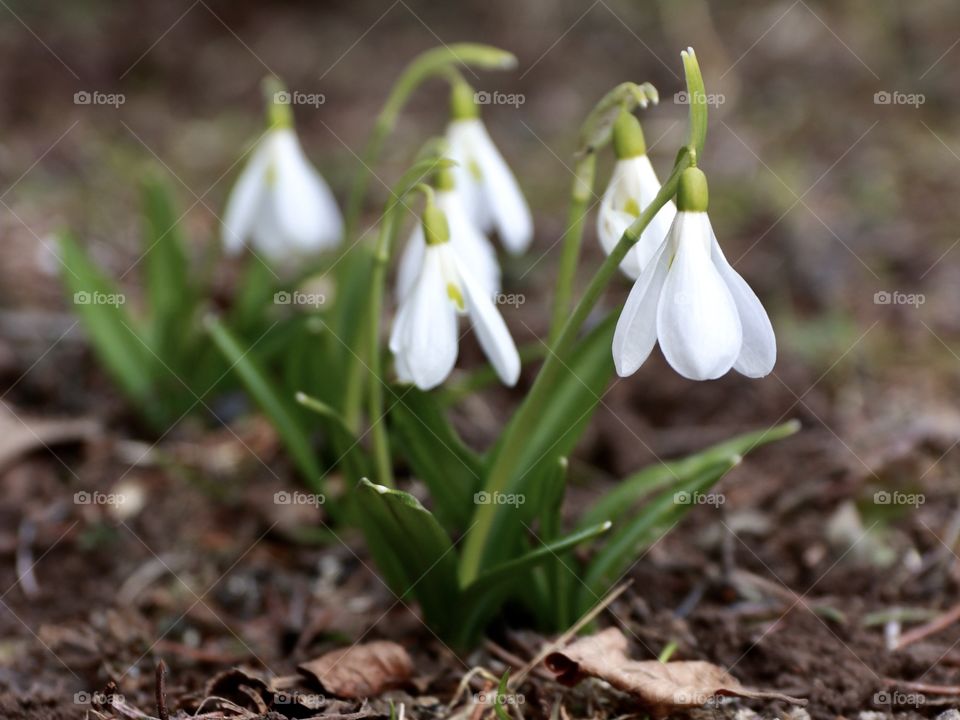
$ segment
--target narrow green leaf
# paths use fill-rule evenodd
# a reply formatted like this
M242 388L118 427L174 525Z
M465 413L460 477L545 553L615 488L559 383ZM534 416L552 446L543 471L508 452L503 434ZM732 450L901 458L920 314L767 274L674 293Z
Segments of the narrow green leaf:
M743 434L716 444L698 453L681 459L656 463L628 477L600 498L579 520L578 527L592 526L605 520L618 522L620 517L631 511L635 503L648 494L667 486L681 482L719 463L725 463L731 455L744 455L763 445L793 435L800 428L799 421L792 420L780 425Z
M125 297L91 260L82 246L68 233L60 233L59 238L61 258L65 266L63 276L73 308L78 314L96 355L126 394L149 416L151 412L151 390L154 384L155 361L149 355L143 342L135 334L137 325L125 308Z
M432 514L414 497L408 493L374 484L363 478L356 494L357 504L355 515L363 530L371 553L386 577L387 583L400 599L415 598L420 604L427 623L442 636L455 629L460 608L460 594L457 582L457 555L449 537Z
M143 238L143 262L147 292L147 307L151 347L164 362L171 366L177 366L183 341L189 334L185 327L195 308L195 294L190 282L189 268L183 245L179 222L167 184L158 178L150 178L143 183L142 194L145 224Z
M538 415L536 424L516 428L516 417L522 417L519 410L504 430L500 440L488 458L488 468L493 467L505 439L513 433L521 433L525 440L511 465L511 479L505 491L512 494L530 494L531 499L538 497L537 486L546 473L552 472L560 458L570 454L586 427L613 372L613 364L610 349L618 313L612 313L582 339L569 362L557 369L556 377ZM505 506L497 506L489 536L491 540L484 559L484 565L491 566L509 558L523 535L523 522L529 522L536 511L535 502L527 502L521 513Z
M325 431L332 436L332 442L339 457L337 461L343 465L347 476L350 480L354 481L364 476L369 470L369 465L363 448L358 438L354 435L346 424L344 418L333 408L320 400L307 395L302 392L297 392L295 398L299 404L313 411L323 419Z
M482 463L478 455L465 445L443 411L436 395L405 386L392 387L392 398L388 399L389 410L396 449L409 464L414 474L429 487L435 510L446 527L465 529L473 509L473 495L479 488L482 475Z
M611 528L611 523L605 522L593 527L575 532L562 539L546 543L522 556L503 563L486 571L465 589L467 595L485 592L490 586L509 580L515 581L525 578L525 573L548 560L553 559L572 548L607 532Z
M603 596L636 559L639 553L656 539L658 530L678 522L696 505L677 502L677 493L695 494L704 492L741 461L740 455L732 455L723 463L710 466L683 483L669 488L643 507L634 517L619 528L592 559L583 577L583 585L579 592L578 611L582 613L594 604L598 598Z
M207 328L217 346L225 356L254 400L270 419L308 484L317 491L321 491L320 483L321 473L306 431L297 423L291 402L284 400L284 396L274 387L254 357L244 348L227 328L216 317L207 317L206 322Z
M503 706L507 701L507 694L510 672L508 668L504 673L498 685L494 707L498 720L513 720Z

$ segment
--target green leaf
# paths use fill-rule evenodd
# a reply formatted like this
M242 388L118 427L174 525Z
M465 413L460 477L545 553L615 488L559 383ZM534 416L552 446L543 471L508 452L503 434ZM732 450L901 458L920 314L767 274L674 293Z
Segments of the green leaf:
M494 707L498 720L513 720L503 706L507 701L507 694L510 671L508 668L504 673L498 685Z
M732 455L723 462L710 466L679 484L669 488L643 507L632 519L620 526L603 547L592 559L584 574L579 592L578 612L584 612L609 590L636 559L639 553L655 541L659 529L676 524L695 506L691 503L679 503L676 499L677 493L702 494L742 460L740 455Z
M567 364L558 368L551 390L539 411L535 425L516 427L516 418L522 416L519 409L504 430L488 461L488 469L494 465L504 440L513 433L522 433L525 441L511 464L511 479L505 492L527 495L524 512L519 513L498 505L490 532L490 544L483 564L489 566L503 561L515 552L523 533L523 521L529 521L539 505L541 481L545 474L553 472L559 459L570 454L586 427L613 372L613 365L610 349L618 313L612 313L582 339Z
M466 594L481 593L491 586L508 580L525 581L524 573L541 564L556 557L580 544L606 533L611 528L611 523L605 522L596 526L575 532L562 539L542 544L537 548L521 556L498 565L484 572L464 590Z
M620 517L629 512L637 501L647 494L687 479L719 463L724 463L733 455L744 455L763 445L787 437L797 432L800 426L798 421L792 420L780 425L743 434L716 444L696 454L680 459L654 464L626 478L613 489L603 495L579 520L578 527L589 527L605 520L618 521Z
M347 477L352 481L363 477L369 470L369 464L360 442L347 426L343 417L333 408L320 400L307 395L302 392L297 392L295 398L299 404L313 411L323 419L325 431L331 436L333 444L339 457L337 462L343 464Z
M296 408L274 387L261 367L249 351L244 349L227 327L214 317L208 317L206 321L207 328L217 346L225 356L254 400L271 420L284 444L310 487L321 492L321 472L306 432L297 422Z
M155 381L156 364L136 332L136 326L126 309L124 302L106 302L112 296L119 300L124 297L117 288L90 259L85 250L69 233L61 233L59 237L60 253L65 269L63 275L74 309L78 314L96 355L122 389L148 417L159 420L157 411L152 410L151 391Z
M482 475L482 463L478 455L465 445L449 421L439 403L437 396L408 386L393 386L388 403L396 449L407 460L414 474L429 487L434 506L434 510L448 528L465 528L473 511L473 495L479 488Z
M565 578L571 577L571 570L559 561L559 557L573 548L610 530L610 523L602 523L596 527L578 531L562 539L542 544L537 548L488 570L475 580L464 590L459 624L454 641L458 647L471 647L500 610L503 604L512 597L526 602L533 612L544 615L548 627L553 616L560 617L559 613L568 603L569 597L553 596L547 593L536 593L532 586L535 580L531 573L541 566L557 561ZM556 603L556 608L549 607L548 603Z
M385 575L388 584L402 601L412 597L419 602L427 623L443 637L456 627L461 598L457 582L457 555L449 537L432 514L414 497L408 493L374 484L363 478L356 494L357 505L354 513L364 532L370 552Z
M610 349L618 313L612 313L581 340L569 363L562 368L535 427L515 428L512 422L503 433L524 432L527 439L524 450L517 458L513 489L521 493L527 479L537 467L554 467L559 458L569 456L590 420L613 373L613 364Z
M189 280L190 274L179 225L179 218L176 214L167 184L158 178L150 178L143 183L142 194L145 219L143 261L146 283L150 346L164 362L173 367L179 364L180 349L189 334L187 325L195 309L195 294Z

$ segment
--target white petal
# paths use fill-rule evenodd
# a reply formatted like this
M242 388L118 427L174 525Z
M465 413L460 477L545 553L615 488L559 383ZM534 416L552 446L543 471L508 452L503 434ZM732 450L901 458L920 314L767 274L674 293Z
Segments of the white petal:
M618 375L625 377L633 374L645 361L654 347L657 338L656 329L657 308L662 288L668 272L670 241L665 239L652 260L648 263L641 276L635 283L621 312L614 335L612 350L614 362Z
M712 239L711 256L714 264L727 286L737 306L743 333L743 341L740 353L734 365L734 369L748 377L757 378L765 376L772 371L776 360L776 338L769 318L759 299L743 278L734 269L726 259L714 235Z
M476 278L489 296L499 294L501 287L501 272L495 249L489 239L477 228L465 209L461 198L456 191L441 191L436 194L437 205L446 213L450 231L450 243L453 249L471 271L472 276Z
M519 377L521 364L517 349L502 317L490 297L478 281L474 278L462 259L457 258L457 262L460 273L461 282L469 315L481 346L503 383L509 386L515 385Z
M449 147L448 156L457 164L451 169L454 175L456 192L460 195L464 208L478 229L485 233L493 230L493 218L485 200L481 179L481 169L474 159L473 146L474 125L469 121L454 121L449 124L446 137Z
M715 379L728 372L738 357L742 344L742 331L736 305L726 284L710 258L712 232L706 213L699 212L678 213L672 232L676 241L676 252L660 297L657 314L657 335L664 355L671 366L682 376L695 380Z
M335 247L340 241L343 229L343 221L332 193L324 180L306 158L292 129L274 130L272 141L272 168L273 174L269 197L277 226L276 230L281 236L289 251L309 253Z
M458 352L457 314L447 295L448 280L443 271L443 261L438 248L426 248L421 272L397 315L390 341L390 349L397 357L398 373L411 379L421 390L429 390L442 383L453 369Z
M221 233L224 246L228 253L235 254L243 248L245 242L251 235L256 218L261 211L267 187L266 183L269 152L266 142L262 142L252 151L248 161L231 191L225 207Z
M637 217L626 208L641 211L653 201L661 187L647 154L635 157L617 161L608 187L603 196L598 217L598 236L605 251L609 254L619 241L624 231ZM637 278L656 252L671 226L676 213L675 205L669 201L654 217L645 229L640 238L621 263L621 270L631 278Z
M425 242L422 225L419 220L412 231L405 247L399 263L396 282L396 298L398 303L402 303L409 292L419 274L423 261Z
M513 253L520 253L526 250L533 238L533 222L529 208L516 180L504 159L490 137L485 127L479 119L454 121L451 125L462 125L459 131L462 136L458 141L467 160L465 170L474 175L479 170L482 199L490 218L507 250ZM489 226L480 225L481 229L488 230ZM458 162L462 162L459 158L454 157Z

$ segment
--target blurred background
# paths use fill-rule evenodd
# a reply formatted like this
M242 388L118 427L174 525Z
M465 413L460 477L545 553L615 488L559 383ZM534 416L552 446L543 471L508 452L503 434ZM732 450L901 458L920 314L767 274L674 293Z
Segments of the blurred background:
M198 257L217 240L221 211L246 151L263 129L261 78L275 73L295 92L323 95L323 103L295 106L296 124L306 151L343 202L375 115L405 63L426 48L457 41L485 42L511 50L520 60L516 72L466 74L477 90L517 95L517 103L485 105L482 117L517 175L536 216L536 238L528 256L510 262L504 291L523 293L526 303L503 311L520 344L545 335L580 123L598 98L621 81L653 82L662 102L640 114L654 164L663 178L687 132L680 50L694 46L713 102L703 167L711 181L711 219L727 256L770 309L781 350L776 372L759 382L733 374L714 383L693 384L676 377L656 353L635 377L612 384L579 458L616 478L656 459L686 452L744 429L800 417L806 430L790 442L763 451L727 488L728 506L768 509L785 522L753 528L744 564L775 567L777 578L802 590L831 566L830 544L869 524L864 502L878 488L922 489L927 502L873 549L924 556L957 545L956 445L960 440L960 346L960 122L960 4L947 0L908 3L891 0L775 0L711 3L701 0L551 2L546 0L259 2L215 0L141 2L0 0L0 308L0 375L6 400L39 414L93 414L122 419L121 402L90 358L60 286L53 233L69 226L137 300L136 273L126 273L140 254L137 180L156 170L171 177ZM403 114L376 173L365 215L372 224L392 185L426 137L443 131L447 116L446 86L439 81L419 91ZM502 395L457 410L464 434L481 445L503 416ZM833 589L880 598L887 592L877 574L838 577ZM928 604L957 584L951 558L953 583L916 583L901 600ZM600 262L593 215L587 223L581 283ZM29 494L28 481L5 478L10 503ZM48 617L73 617L75 610L52 603L34 608ZM596 190L598 203L613 161L602 157ZM699 547L699 535L671 539L667 549ZM604 299L610 309L630 288L620 280ZM857 705L856 697L829 701L836 710ZM763 659L742 665L763 680ZM11 503L4 512L14 525L20 514ZM143 534L161 543L162 527ZM846 683L863 671L853 662ZM114 100L83 104L93 94Z
M848 350L852 355L830 374L839 378L863 357L898 365L894 378L922 380L901 366L944 368L941 382L953 387L957 361L948 349L957 328L956 197L960 147L954 115L960 8L945 2L748 2L735 7L692 0L672 2L421 2L266 3L201 1L179 3L7 2L2 10L0 86L3 90L0 216L6 254L0 270L0 291L5 310L62 311L50 233L70 226L110 268L122 274L138 256L137 177L157 167L172 179L198 247L215 241L224 200L248 148L262 130L260 80L273 72L297 91L322 95L323 104L296 106L296 122L306 150L343 201L372 119L404 63L423 49L446 42L472 40L503 46L519 56L518 71L467 76L479 90L518 94L522 104L486 106L483 117L518 175L537 217L537 237L527 263L515 269L515 287L526 291L530 327L541 332L546 321L547 286L556 265L579 123L599 97L621 80L650 81L660 90L662 103L642 116L654 163L664 175L685 133L686 108L673 97L682 87L679 51L692 44L700 57L709 93L716 93L704 166L711 178L713 222L727 253L775 314L785 358L806 360L823 371ZM439 81L414 97L376 172L371 213L424 138L443 129L447 110L446 89ZM923 306L874 303L876 292L923 293ZM34 361L34 349L17 342L6 347L8 362ZM77 93L113 95L113 104L79 104ZM586 267L596 267L593 220L588 222ZM596 193L601 195L609 160L601 164ZM787 363L781 373L798 396L806 388L789 381Z

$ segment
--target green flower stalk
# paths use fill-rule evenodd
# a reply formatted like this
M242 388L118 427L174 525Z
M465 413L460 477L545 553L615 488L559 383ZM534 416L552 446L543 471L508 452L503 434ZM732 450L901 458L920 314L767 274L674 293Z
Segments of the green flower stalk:
M594 191L596 164L596 153L610 142L618 118L637 107L644 108L658 103L659 97L655 88L649 83L637 84L628 82L617 86L601 99L588 115L581 129L580 142L574 174L567 220L567 229L564 234L555 292L549 338L551 344L555 342L569 314L574 282L581 249L584 225Z
M412 94L424 82L433 77L449 75L449 70L459 65L488 70L502 70L516 68L517 62L513 54L492 46L469 43L455 43L425 51L411 62L394 85L387 100L377 117L362 157L361 167L351 189L347 205L346 220L347 237L351 237L355 231L369 179L386 139L392 131L400 113Z
M622 261L661 208L675 196L682 172L694 162L703 145L706 134L706 104L692 99L705 96L702 77L692 49L682 52L690 104L690 140L686 149L681 152L670 176L656 196L625 231L619 241L589 283L580 300L564 322L530 391L503 434L503 440L492 457L483 491L493 494L516 491L524 470L517 467L526 441L525 429L536 425L544 405L554 390L554 385L563 372L578 333ZM500 536L501 527L506 521L504 513L494 505L479 505L474 516L474 524L464 540L462 560L459 569L461 582L468 583L476 579L488 563L503 559L496 556L494 539ZM620 93L626 94L618 87L601 102L585 123L585 146L590 149L608 141L622 105Z

